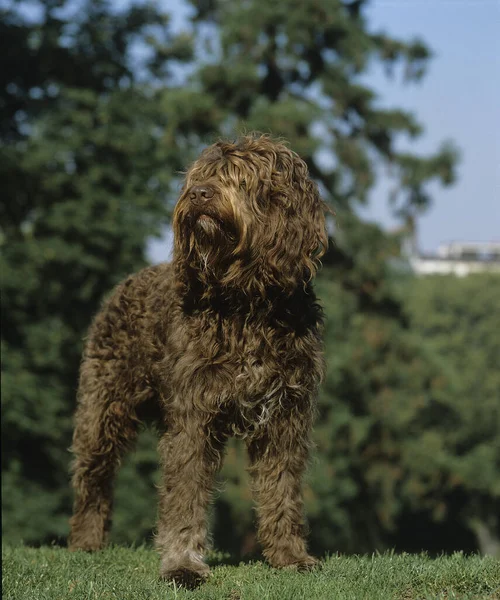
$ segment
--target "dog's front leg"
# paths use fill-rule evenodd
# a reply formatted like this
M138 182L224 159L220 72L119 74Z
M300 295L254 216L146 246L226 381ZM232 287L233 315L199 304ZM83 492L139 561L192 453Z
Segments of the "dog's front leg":
M161 556L160 574L164 579L172 580L187 587L195 587L208 577L209 567L203 562L207 533L207 509L210 499L215 475L221 466L223 451L223 443L212 434L209 427L200 423L194 415L190 419L184 420L182 425L174 426L162 437L159 446L163 480L160 489L160 495L158 529L156 544Z
M310 569L317 563L316 559L308 554L305 539L306 528L303 511L301 480L306 466L309 446L310 420L309 415L298 415L282 414L277 415L267 424L265 432L248 443L250 467L259 520L258 538L263 547L263 554L273 567L288 567L300 570Z

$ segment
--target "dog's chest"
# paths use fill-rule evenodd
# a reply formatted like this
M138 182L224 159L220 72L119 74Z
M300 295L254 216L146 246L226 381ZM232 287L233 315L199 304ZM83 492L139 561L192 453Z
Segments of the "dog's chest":
M175 339L176 348L173 353L178 358L171 366L169 375L174 393L178 391L185 397L211 411L223 410L232 412L242 421L262 422L270 418L275 411L301 399L310 396L320 377L320 361L317 336L311 331L299 337L292 329L286 330L263 324L222 320L216 321L194 320L186 335Z

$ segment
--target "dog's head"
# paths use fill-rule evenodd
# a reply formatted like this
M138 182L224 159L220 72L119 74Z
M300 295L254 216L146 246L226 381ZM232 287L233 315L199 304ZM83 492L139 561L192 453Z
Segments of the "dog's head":
M200 279L224 287L237 286L241 291L249 293L264 293L271 286L290 292L311 279L315 274L319 260L327 248L327 237L325 227L325 206L319 196L316 185L309 179L307 167L303 160L285 145L266 136L244 136L235 143L218 142L204 150L200 157L187 172L181 195L174 212L174 261L185 266Z

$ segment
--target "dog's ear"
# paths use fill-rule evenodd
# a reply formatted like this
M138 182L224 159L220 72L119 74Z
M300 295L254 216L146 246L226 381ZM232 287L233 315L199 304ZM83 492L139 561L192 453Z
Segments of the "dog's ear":
M286 290L291 290L313 278L328 244L325 220L325 213L329 209L320 197L317 186L309 177L307 166L303 160L294 153L288 151L277 154L269 188L268 211L260 235L261 265L265 278Z

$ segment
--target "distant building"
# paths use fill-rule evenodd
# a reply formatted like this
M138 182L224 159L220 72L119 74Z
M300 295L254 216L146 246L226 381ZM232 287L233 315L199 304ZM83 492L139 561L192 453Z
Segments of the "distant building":
M417 251L412 243L408 258L410 266L417 275L440 274L452 274L461 277L480 272L494 272L500 274L500 242L454 242L440 245L436 254L422 254Z

